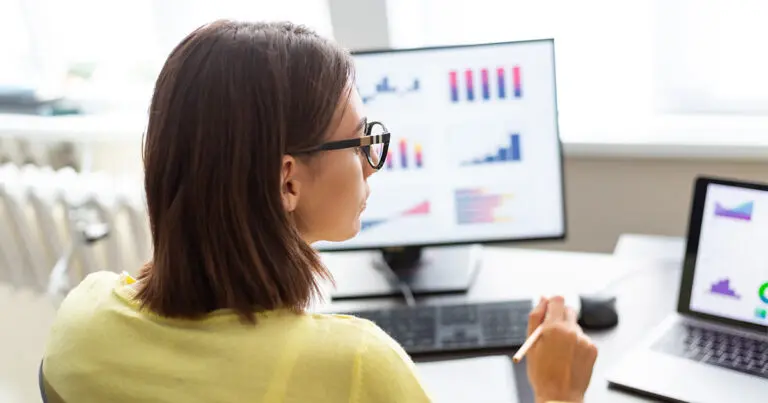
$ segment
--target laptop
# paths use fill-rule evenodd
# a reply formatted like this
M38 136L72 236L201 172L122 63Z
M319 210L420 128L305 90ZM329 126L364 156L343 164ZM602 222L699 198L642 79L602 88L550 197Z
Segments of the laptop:
M619 364L608 372L609 386L628 389L672 401L707 403L737 402L742 403L768 402L768 185L706 177L700 177L695 181L686 248L677 309L621 360Z

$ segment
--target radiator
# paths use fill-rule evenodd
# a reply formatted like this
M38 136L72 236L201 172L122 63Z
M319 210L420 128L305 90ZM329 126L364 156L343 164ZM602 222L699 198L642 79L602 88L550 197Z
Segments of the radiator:
M16 287L25 287L43 293L49 293L57 302L75 285L91 272L104 270L134 273L150 258L150 236L141 180L137 178L115 177L102 173L80 173L69 167L54 170L50 167L7 163L0 166L0 280Z

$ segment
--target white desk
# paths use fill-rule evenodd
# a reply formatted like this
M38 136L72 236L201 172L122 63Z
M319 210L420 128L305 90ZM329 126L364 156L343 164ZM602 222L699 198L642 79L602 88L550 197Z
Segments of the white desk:
M419 299L418 303L427 304L461 300L479 301L529 297L541 294L568 294L598 291L610 283L617 296L620 324L607 332L590 332L600 351L592 382L587 395L587 402L609 402L614 403L654 401L608 388L604 375L607 369L614 365L626 350L641 339L646 332L674 310L680 273L679 264L671 259L654 259L652 255L639 258L632 254L619 255L527 250L499 247L484 247L483 264L471 289L466 295L432 296ZM344 281L345 274L360 278L362 268L353 263L362 256L355 253L344 253L328 261L339 281ZM353 310L367 307L403 305L402 297L364 300L334 301L328 308L332 310ZM529 389L520 385L526 383L524 367L518 365L515 369L518 390L523 396L521 403L530 401ZM479 356L476 352L414 358L420 362ZM514 351L490 351L484 355L501 354L513 355ZM467 373L467 377L477 377L477 382L483 382L483 374ZM369 276L381 276L375 272L370 272ZM478 396L477 402L485 401L482 396Z

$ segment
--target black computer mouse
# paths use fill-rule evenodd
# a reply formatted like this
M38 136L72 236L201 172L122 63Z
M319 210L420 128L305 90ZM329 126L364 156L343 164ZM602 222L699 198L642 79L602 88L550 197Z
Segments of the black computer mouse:
M579 295L580 301L579 325L586 330L603 330L615 327L618 323L618 314L616 308L616 297L609 295Z

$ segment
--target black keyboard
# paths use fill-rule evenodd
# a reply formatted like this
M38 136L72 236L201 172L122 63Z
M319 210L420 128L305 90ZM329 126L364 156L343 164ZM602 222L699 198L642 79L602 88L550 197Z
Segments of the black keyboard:
M513 300L513 301L427 306L388 308L388 309L346 312L347 314L370 320L375 323L404 347L405 351L411 354L467 350L510 348L519 347L526 340L528 315L532 308L531 300Z
M697 361L732 369L740 372L768 378L768 341L755 339L688 324L681 324L669 330L653 347L656 350Z

